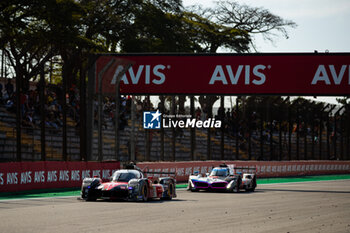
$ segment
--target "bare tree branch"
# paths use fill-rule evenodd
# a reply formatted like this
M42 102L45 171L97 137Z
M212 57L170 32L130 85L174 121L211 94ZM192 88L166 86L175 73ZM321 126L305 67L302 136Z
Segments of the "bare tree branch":
M239 29L248 32L248 34L259 34L263 36L263 38L272 42L274 41L278 34L282 34L288 40L288 33L287 28L294 28L298 25L296 23L290 20L286 20L278 16L273 14L266 9L257 7L253 7L246 5L240 5L239 3L232 1L225 1L220 1L216 2L216 7L212 10L212 14L215 18L215 22L223 25L230 28ZM251 40L251 46L255 49L253 42L255 41Z

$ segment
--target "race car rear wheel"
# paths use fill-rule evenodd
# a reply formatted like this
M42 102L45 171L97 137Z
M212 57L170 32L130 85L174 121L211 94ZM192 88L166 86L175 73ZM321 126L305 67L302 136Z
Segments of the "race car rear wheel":
M162 197L161 200L172 200L172 198L175 192L175 186L173 182L171 182L173 181L169 182L167 194L169 196L165 197Z
M254 177L251 181L251 183L245 188L246 192L254 192L256 187L256 178Z
M252 181L252 186L250 190L252 192L254 192L257 185L256 178L255 176Z
M236 185L234 191L235 192L237 193L240 192L240 188L242 181L240 177L238 177L236 183Z
M140 193L142 197L142 201L147 201L148 199L148 188L146 183L144 181L141 186L141 193Z

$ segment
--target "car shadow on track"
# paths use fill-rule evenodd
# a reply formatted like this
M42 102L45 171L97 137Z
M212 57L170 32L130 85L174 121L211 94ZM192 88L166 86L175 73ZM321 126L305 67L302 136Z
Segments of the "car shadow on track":
M261 192L261 190L256 190L253 192L239 191L241 192L235 193L237 192L233 193L228 192L220 191L222 192L218 191L214 191L204 190L199 190L201 191L191 192L187 191L190 193L196 194L200 193L198 194L204 193L218 195L222 194L235 195L246 195L253 194L259 192Z
M151 199L147 201L143 202L144 201L132 201L120 199L112 200L107 200L99 199L95 201L86 201L88 202L102 202L119 203L151 203L149 204L156 203L165 203L178 202L189 201L193 201L191 200L180 199L176 198L177 199L167 200ZM86 202L80 197L76 199L83 202Z
M259 189L259 191L266 192L272 192L276 191L283 192L295 192L312 193L324 193L341 194L350 194L350 191L344 191L326 190L305 190L287 189L267 189L263 188L265 189Z

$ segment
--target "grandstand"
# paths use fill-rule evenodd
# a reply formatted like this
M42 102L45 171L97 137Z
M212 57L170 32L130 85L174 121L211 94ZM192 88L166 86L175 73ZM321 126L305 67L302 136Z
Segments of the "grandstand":
M281 145L279 142L279 133L277 130L273 135L272 145L268 139L261 140L260 135L256 132L252 133L250 141L246 138L241 138L236 141L237 137L225 133L224 142L224 159L253 160L290 160L288 152L289 136L287 132L282 132ZM328 159L327 150L333 153L333 146L327 143L327 133L323 131L322 139L318 138L316 142L310 133L303 137L299 137L299 141L295 132L291 134L291 159ZM147 131L143 129L141 119L137 120L134 135L136 146L136 161L161 161L161 135L159 130ZM130 147L131 121L129 118L127 126L120 132L120 145L119 158L115 158L115 129L107 114L105 114L105 127L103 127L103 160L113 160L126 161L130 160ZM0 149L2 161L16 161L16 129L15 114L10 112L2 106L0 109ZM41 152L40 127L36 125L33 127L22 127L22 160L27 161L35 161L41 159ZM46 160L62 160L62 129L58 128L47 127L45 131L46 133ZM76 122L71 118L67 118L67 146L68 160L73 161L80 160L80 146L79 127L76 127ZM175 152L175 161L186 161L191 160L191 144L190 129L182 129L182 132L176 131ZM194 160L208 160L207 147L207 130L201 129L195 129L195 139ZM211 136L211 160L221 160L221 131L212 131ZM172 142L173 134L172 129L164 129L164 160L169 161L173 160L172 153ZM98 150L97 127L95 125L93 135L92 160L98 160ZM147 158L147 153L146 132L151 133L149 142L150 150L149 158ZM337 140L338 153L342 153L341 145L341 140ZM280 154L281 148L281 158L279 158ZM320 145L321 139L323 143ZM322 152L320 156L320 148Z

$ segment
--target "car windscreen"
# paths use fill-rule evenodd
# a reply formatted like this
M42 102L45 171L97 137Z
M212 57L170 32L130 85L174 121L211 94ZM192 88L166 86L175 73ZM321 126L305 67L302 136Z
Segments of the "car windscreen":
M129 170L125 171L117 171L113 174L112 181L127 182L132 179L140 179L141 177L141 173L137 171Z
M228 176L229 172L228 169L224 168L215 168L211 171L210 176Z

